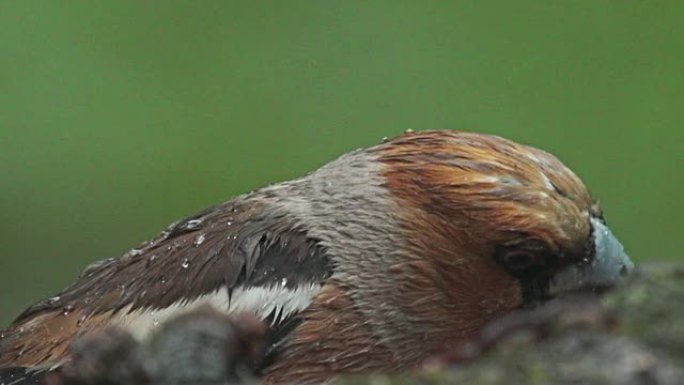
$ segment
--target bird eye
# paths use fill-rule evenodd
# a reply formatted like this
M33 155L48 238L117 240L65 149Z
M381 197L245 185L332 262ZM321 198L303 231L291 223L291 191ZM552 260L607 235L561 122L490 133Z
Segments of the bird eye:
M513 251L508 251L502 254L500 259L504 266L512 272L517 273L523 272L533 267L537 264L537 260L534 254L528 251L524 250L511 250Z

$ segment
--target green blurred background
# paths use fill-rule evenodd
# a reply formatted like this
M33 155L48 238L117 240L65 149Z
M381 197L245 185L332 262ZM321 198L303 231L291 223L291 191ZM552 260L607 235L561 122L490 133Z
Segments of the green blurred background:
M58 293L88 262L120 254L176 219L261 185L298 176L353 148L371 145L408 128L457 128L498 134L554 152L580 175L602 201L610 224L635 258L682 258L684 163L684 1L385 1L363 2L341 1L135 1L1 1L0 6L0 273L0 324L6 324L31 301Z

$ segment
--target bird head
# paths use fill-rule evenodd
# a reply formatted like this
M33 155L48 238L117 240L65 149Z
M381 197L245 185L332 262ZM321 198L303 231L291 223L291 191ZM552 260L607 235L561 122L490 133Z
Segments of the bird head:
M405 135L380 147L388 187L400 202L407 231L411 233L409 250L417 255L428 254L429 258L413 259L411 269L425 273L447 293L454 293L458 302L470 297L479 301L483 310L496 312L496 307L507 308L528 305L570 291L600 289L614 284L633 269L633 264L620 243L607 226L600 208L580 179L556 157L544 151L494 136L454 131L430 131ZM433 261L432 267L425 265L424 260Z

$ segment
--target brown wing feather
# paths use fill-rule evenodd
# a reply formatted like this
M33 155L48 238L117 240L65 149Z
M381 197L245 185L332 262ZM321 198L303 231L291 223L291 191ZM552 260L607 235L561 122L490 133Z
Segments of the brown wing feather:
M0 343L0 367L45 365L57 362L63 358L70 342L77 334L89 331L108 323L115 314L142 309L161 309L179 301L189 301L223 287L229 290L240 285L268 286L285 278L290 286L302 281L313 282L321 281L330 275L330 265L323 249L301 229L296 228L288 218L274 216L263 209L264 204L257 200L235 200L212 208L172 225L154 239L144 243L120 257L97 262L84 269L78 280L55 297L39 302L23 312L3 334Z

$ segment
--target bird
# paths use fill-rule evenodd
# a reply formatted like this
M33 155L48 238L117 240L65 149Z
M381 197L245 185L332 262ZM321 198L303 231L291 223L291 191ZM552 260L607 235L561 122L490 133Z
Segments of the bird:
M456 130L410 131L364 149L353 150L302 177L256 189L172 224L155 237L117 257L89 264L72 284L55 296L36 303L18 316L0 335L0 373L28 381L47 372L59 370L69 359L69 346L78 336L109 327L119 328L139 340L147 338L171 318L207 305L227 314L250 312L267 325L263 360L252 368L265 384L324 384L342 375L361 373L394 373L411 368L445 348L472 338L492 319L571 292L602 290L620 282L635 266L606 222L601 207L580 178L551 153L494 135Z

